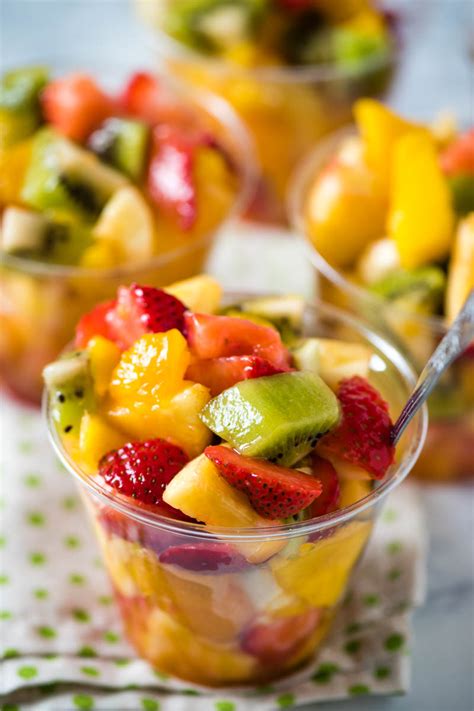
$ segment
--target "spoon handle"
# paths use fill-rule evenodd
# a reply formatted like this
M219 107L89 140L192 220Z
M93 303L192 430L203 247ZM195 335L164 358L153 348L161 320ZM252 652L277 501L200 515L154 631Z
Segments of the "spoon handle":
M414 415L424 403L435 386L443 373L450 365L470 344L474 339L474 290L471 290L466 302L450 328L443 338L427 363L419 377L415 388L392 429L391 437L393 445L397 443L408 424Z

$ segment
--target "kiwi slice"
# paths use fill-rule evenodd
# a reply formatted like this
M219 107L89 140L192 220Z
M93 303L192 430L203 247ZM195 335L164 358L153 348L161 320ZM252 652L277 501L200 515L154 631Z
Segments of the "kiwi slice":
M27 67L7 72L0 78L0 147L7 147L31 135L37 128L41 122L41 114L39 96L42 89L48 81L48 70L43 67Z
M439 266L430 266L409 270L396 270L374 283L369 287L372 292L410 311L425 314L432 314L437 312L442 304L446 285L446 277L444 272Z
M116 168L134 181L139 181L144 173L146 162L150 129L147 125L139 121L119 118L110 118L102 126L91 134L88 140L88 146L100 159Z
M89 357L86 351L75 351L52 363L45 368L43 372L44 381L49 393L51 413L60 434L79 436L80 423L84 412L93 410L95 405L93 382L90 367Z
M267 0L181 0L169 4L165 22L165 28L167 32L184 43L205 52L213 53L250 40L254 37L262 21Z
M245 455L269 459L286 466L291 466L309 453L319 438L336 424L339 418L339 407L337 398L320 377L311 372L291 372L241 382L226 390L207 404L200 414L202 421L215 433Z
M3 214L1 237L1 247L4 252L37 260L44 262L69 265L77 264L83 252L92 242L92 235L85 227L72 221L60 220L54 220L43 214L22 208L14 207L8 207Z
M43 128L35 136L31 158L22 189L21 197L26 204L39 210L60 210L68 212L87 222L94 222L113 193L128 182L122 174L104 165L91 153L81 148L49 128Z

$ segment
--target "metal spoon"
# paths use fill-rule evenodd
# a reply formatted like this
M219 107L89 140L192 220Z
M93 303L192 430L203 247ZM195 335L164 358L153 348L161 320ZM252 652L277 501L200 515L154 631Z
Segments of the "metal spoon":
M474 339L474 288L470 293L460 312L432 355L419 377L415 388L392 429L391 436L392 443L396 444L412 418L424 403L444 372L450 365L470 344Z

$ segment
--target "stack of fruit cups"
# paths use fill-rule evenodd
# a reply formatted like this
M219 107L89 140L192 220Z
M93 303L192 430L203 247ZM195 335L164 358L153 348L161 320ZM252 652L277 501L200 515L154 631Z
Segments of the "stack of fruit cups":
M90 74L74 72L57 79L50 78L46 67L33 66L8 72L3 76L0 109L0 207L2 223L0 234L0 384L20 398L33 403L41 400L41 371L70 341L77 318L99 301L112 297L119 284L134 280L156 285L188 277L201 271L220 229L244 208L253 189L254 161L248 135L233 111L220 98L204 92L188 90L183 94L170 87L164 78L142 72L134 74L113 93L98 86ZM118 68L113 74L112 89L117 83ZM68 63L55 61L63 69Z
M426 411L415 416L395 451L389 442L390 421L400 412L415 382L408 363L392 346L339 309L292 298L253 298L248 294L227 294L227 307L220 303L219 286L206 276L161 291L135 285L120 288L117 301L108 305L108 319L99 307L82 319L76 333L77 350L45 369L47 418L53 444L64 465L76 480L94 524L127 634L140 655L161 671L202 685L260 684L284 676L309 661L325 638L368 540L384 497L404 480L417 459L426 433ZM261 458L264 446L268 457L279 454L279 463L301 469L289 469ZM209 446L213 433L221 433L225 446ZM329 440L323 434L342 423ZM349 418L353 402L357 415Z
M420 371L452 322L474 284L474 193L473 130L459 135L452 120L425 125L403 119L374 100L361 100L354 105L358 129L344 129L327 139L308 156L295 175L289 196L289 210L292 222L315 269L316 291L326 301L356 313L395 344ZM438 482L458 480L474 476L474 359L471 347L455 362L434 391L429 400L430 422L426 445L414 471L419 478Z
M289 177L297 164L321 137L350 121L352 101L361 96L382 96L389 87L398 61L399 22L384 16L371 2L352 0L334 3L327 2L272 0L266 3L259 0L235 3L199 1L190 3L185 0L168 3L164 0L136 0L141 11L156 33L155 47L160 63L164 62L173 74L190 85L206 87L227 100L241 117L253 138L261 171L261 179L256 198L249 211L249 218L273 222L286 222L285 198Z

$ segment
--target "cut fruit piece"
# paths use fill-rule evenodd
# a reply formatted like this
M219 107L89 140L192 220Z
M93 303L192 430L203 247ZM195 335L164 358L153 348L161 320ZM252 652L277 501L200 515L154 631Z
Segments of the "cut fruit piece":
M41 122L41 115L39 99L40 93L48 80L48 71L43 67L24 67L24 68L7 72L1 77L0 84L0 150L9 147L33 134Z
M203 543L187 544L167 548L159 557L160 562L167 565L172 565L185 570L203 573L210 572L214 574L227 574L241 571L248 567L248 561L237 551L231 545L220 542L208 542Z
M292 469L281 467L262 460L243 456L225 446L212 446L206 448L204 453L216 466L220 474L230 485L246 494L251 504L258 514L269 519L284 519L297 514L308 507L321 493L322 489L321 483L317 478Z
M179 300L191 311L199 313L214 313L219 309L222 296L222 288L218 281L209 275L203 274L173 284L165 288L166 292L172 295Z
M214 464L204 455L200 455L177 474L167 487L163 496L164 501L189 516L205 523L209 530L213 527L252 528L266 527L278 524L260 517L250 504L246 496L229 485L220 475ZM265 561L284 547L286 541L280 540L248 542L239 543L235 545L250 563L257 563Z
M81 464L89 473L94 474L98 471L99 462L104 455L111 450L121 448L127 441L127 436L123 433L110 426L108 423L101 415L85 412L82 417L80 425L79 440L79 455Z
M44 381L49 393L49 399L52 417L60 433L79 436L80 423L84 412L93 410L95 405L92 377L91 377L89 357L85 351L76 351L47 366L43 372Z
M81 142L107 117L114 111L113 101L100 89L92 78L86 74L76 73L50 82L42 93L41 101L44 116L47 122L53 126L63 135L75 141Z
M279 331L283 337L288 336L295 336L301 329L303 322L305 303L302 297L295 295L287 295L278 297L263 297L242 302L240 306L242 312L259 316L266 320L271 322Z
M29 205L41 211L46 210L70 211L86 221L95 221L103 208L114 192L128 183L126 178L120 173L102 164L93 154L84 150L49 128L44 128L35 135L31 160L22 189L22 199Z
M289 352L283 344L279 334L275 329L260 325L241 318L191 313L187 312L185 316L185 329L189 345L193 355L202 360L224 357L247 355L253 355L258 356L269 362L277 369L288 370L290 359Z
M52 220L42 214L18 207L8 207L3 214L1 234L1 246L3 251L11 254L23 256L44 262L67 265L73 265L78 263L82 255L91 242L91 232L73 220L66 221Z
M111 242L120 262L126 264L143 261L155 254L155 236L154 221L151 209L138 189L130 186L126 186L117 190L106 204L97 223L93 229L93 235L97 240Z
M133 181L138 182L143 176L146 164L150 128L144 122L121 118L110 118L89 136L87 146L102 160L111 165L129 177Z
M454 216L449 188L440 167L434 140L424 133L416 132L405 135L399 139L395 147L390 211L387 220L388 236L395 240L400 256L401 266L406 269L411 269L444 259L448 256L453 237Z
M299 346L293 351L293 358L298 369L318 373L323 380L334 390L342 379L357 375L368 377L370 362L373 354L370 348L362 344L356 343L350 343L334 339L308 338L301 342Z
M0 205L15 205L21 203L21 191L25 175L31 158L32 146L33 142L31 138L18 142L14 145L7 148L1 148L1 137L0 140ZM1 123L1 113L0 115L0 125Z
M111 326L110 319L110 315L116 307L116 300L111 300L106 302L99 304L90 311L82 316L76 326L75 333L75 346L81 349L86 348L90 340L95 336L99 336L110 341L114 340L115 335Z
M470 175L474 174L474 128L472 128L461 135L445 149L441 156L441 163L444 173L448 176L452 177L459 174Z
M312 460L312 470L313 476L319 480L322 486L322 492L311 505L310 510L310 514L311 518L322 516L337 509L340 497L340 485L338 475L332 463L313 453Z
M342 509L351 506L360 501L370 494L372 487L370 482L358 479L345 479L341 480L339 504L339 508Z
M474 289L474 214L471 214L461 222L458 226L448 272L448 280L447 285L445 310L448 323L451 323L455 319L467 297L471 289Z
M442 303L446 284L446 278L443 270L436 266L425 266L409 271L400 269L389 274L385 277L371 285L370 290L379 296L405 308L407 311L430 315L437 312Z
M94 385L94 390L99 397L103 397L107 392L112 376L113 371L120 361L121 353L120 349L111 340L98 335L96 335L87 341L86 345L89 356L90 369Z
M338 394L342 409L342 418L339 426L322 438L317 447L317 451L323 456L335 455L368 471L375 479L382 479L395 458L395 449L391 440L392 424L388 410L388 404L368 381L358 376L340 382Z
M359 258L357 265L357 274L361 280L365 285L370 285L383 279L396 270L400 269L400 258L396 244L393 239L387 238L382 238L368 245Z
M188 368L186 372L186 378L204 385L209 388L212 397L219 395L223 391L244 380L273 375L284 371L276 368L267 361L257 356L231 356L231 357L194 361Z
M298 615L263 620L254 624L244 631L241 641L241 646L244 651L258 658L263 664L274 665L280 665L292 657L312 634L319 623L321 618L321 613L319 609L312 608Z
M146 72L137 72L131 76L120 97L119 102L125 115L139 118L152 126L168 122L174 124L190 127L195 121L195 115L188 105L178 98L174 92L170 91L165 82L159 77Z
M210 429L244 455L274 460L283 466L290 466L300 460L314 448L320 436L336 425L339 419L339 406L336 396L317 375L307 372L291 372L242 382L227 390L210 402L201 413L201 419Z

